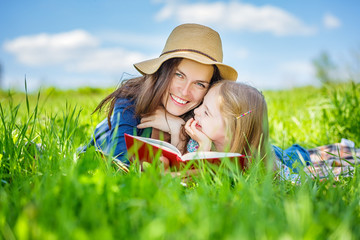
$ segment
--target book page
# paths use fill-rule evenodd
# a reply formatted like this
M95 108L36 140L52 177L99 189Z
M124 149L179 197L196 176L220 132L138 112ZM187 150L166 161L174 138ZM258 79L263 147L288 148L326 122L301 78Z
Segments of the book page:
M241 157L242 155L238 153L216 152L212 152L208 151L210 152L193 152L184 154L181 158L184 162L185 161L196 159L211 159L231 157Z
M161 140L156 139L148 138L137 136L132 136L135 138L140 140L141 141L148 143L152 145L166 150L170 152L172 152L179 156L183 155L181 153L176 147L169 143Z

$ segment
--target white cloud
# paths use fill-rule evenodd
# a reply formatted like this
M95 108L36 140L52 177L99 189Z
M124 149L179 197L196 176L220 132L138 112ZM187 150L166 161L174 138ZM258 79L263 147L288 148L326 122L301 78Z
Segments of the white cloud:
M121 73L133 68L132 64L147 58L147 57L140 53L126 50L119 47L102 47L100 40L83 30L76 30L74 31L56 34L42 34L30 36L24 36L5 42L3 47L6 51L15 55L19 62L29 66L55 66L73 72L96 72Z
M325 14L323 18L323 22L324 26L328 29L333 29L337 28L341 26L341 21L336 17L329 13Z
M119 48L110 48L106 49L99 49L92 51L88 52L85 56L72 64L67 64L66 67L67 70L77 72L102 72L106 73L115 72L121 72L126 71L130 69L134 63L144 60L146 57L139 53L132 52Z
M158 21L163 21L169 19L173 14L173 13L175 10L172 5L167 5L163 7L160 12L159 12L155 15L155 19Z
M37 35L20 37L10 41L5 42L4 47L5 50L15 55L19 61L25 64L34 66L39 65L48 65L60 63L74 58L78 54L98 46L98 41L92 36L86 32L81 30L76 30L74 31L51 35L49 34L41 34Z
M245 30L255 32L269 32L275 35L281 36L288 35L307 35L315 33L316 29L312 27L308 26L299 19L283 9L269 5L259 7L254 5L237 2L231 2L227 3L221 2L188 4L184 3L168 2L163 8L155 17L156 20L163 21L173 18L179 22L195 22L207 25L213 25L236 31L241 30Z

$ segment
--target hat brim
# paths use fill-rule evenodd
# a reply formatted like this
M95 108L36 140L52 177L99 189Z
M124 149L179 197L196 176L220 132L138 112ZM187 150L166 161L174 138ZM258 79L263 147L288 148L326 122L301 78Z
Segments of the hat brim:
M238 75L235 69L223 63L214 61L203 55L192 52L188 52L184 51L185 52L175 52L166 54L159 57L134 64L134 67L142 74L152 74L157 71L160 67L162 63L169 59L176 58L184 58L196 61L203 64L210 65L216 65L220 72L220 74L223 79L236 81Z

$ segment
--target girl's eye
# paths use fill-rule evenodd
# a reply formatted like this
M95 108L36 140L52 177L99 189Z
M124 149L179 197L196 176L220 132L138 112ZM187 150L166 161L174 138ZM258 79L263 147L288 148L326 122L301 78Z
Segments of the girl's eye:
M206 111L204 112L206 116L208 116L208 112Z

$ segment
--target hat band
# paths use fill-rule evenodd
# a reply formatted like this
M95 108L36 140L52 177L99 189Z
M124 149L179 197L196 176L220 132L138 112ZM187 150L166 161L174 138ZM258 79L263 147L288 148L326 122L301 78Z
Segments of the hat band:
M172 50L164 52L163 52L160 56L170 53L184 51L188 51L198 53L205 56L214 61L217 62L217 60L206 54L200 51L192 49L174 49L176 50Z

